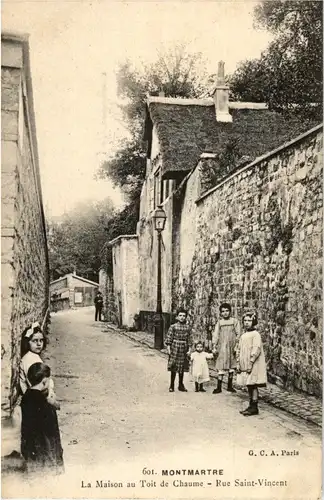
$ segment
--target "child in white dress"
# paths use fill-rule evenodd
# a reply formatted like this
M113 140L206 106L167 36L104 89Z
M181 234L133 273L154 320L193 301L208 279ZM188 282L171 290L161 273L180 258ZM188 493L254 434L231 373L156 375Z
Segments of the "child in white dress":
M203 383L210 380L209 375L209 370L207 362L207 359L211 359L214 357L213 354L208 353L204 351L204 346L202 342L198 341L195 346L195 351L191 354L190 358L192 363L191 368L191 373L195 382L195 392L206 392L203 387Z
M239 413L245 416L259 415L258 400L259 396L258 391L258 387L265 387L267 382L267 377L266 364L262 341L260 334L255 328L257 321L256 313L250 312L243 315L243 319L244 333L240 336L237 354L237 384L243 386L247 387L250 399L249 406L244 410Z

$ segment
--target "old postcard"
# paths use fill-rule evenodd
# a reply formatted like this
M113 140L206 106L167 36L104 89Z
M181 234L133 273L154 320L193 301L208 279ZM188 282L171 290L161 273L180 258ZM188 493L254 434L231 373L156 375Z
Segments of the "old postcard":
M38 1L3 1L1 50L2 94L2 341L2 498L170 499L317 500L322 496L322 151L322 1L199 1L183 2Z

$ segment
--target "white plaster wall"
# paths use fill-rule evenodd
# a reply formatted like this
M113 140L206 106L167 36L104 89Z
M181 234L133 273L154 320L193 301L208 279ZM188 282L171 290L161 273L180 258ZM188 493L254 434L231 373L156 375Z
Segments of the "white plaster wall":
M124 239L121 244L122 257L123 259L124 283L123 306L123 324L130 327L133 326L134 315L139 312L139 276L138 253L138 246L137 239Z
M160 146L157 134L156 129L157 128L153 127L152 136L152 141L151 154L151 158L152 160L157 157L160 151Z
M120 297L122 306L122 324L129 327L133 326L134 315L139 312L139 270L138 247L137 238L122 238L113 246L113 273L115 294L117 303Z
M180 229L179 227L180 237L180 243L179 247L180 259L180 267L179 280L181 280L182 274L187 275L189 272L191 267L194 254L197 235L197 206L195 202L199 195L199 169L196 168L188 180L186 186L186 193L183 204L183 213L185 216L181 218Z
M122 285L122 264L120 246L120 240L113 248L112 252L113 256L113 273L114 285L115 291L121 291Z

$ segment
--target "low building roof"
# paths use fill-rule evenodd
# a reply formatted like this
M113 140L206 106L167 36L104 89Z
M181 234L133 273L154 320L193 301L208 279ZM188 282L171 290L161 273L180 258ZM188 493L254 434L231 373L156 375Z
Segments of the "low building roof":
M50 281L50 286L53 284L65 279L69 276L71 276L76 279L83 281L94 286L99 287L99 283L98 283L77 275L73 273L69 273L65 275L51 282Z

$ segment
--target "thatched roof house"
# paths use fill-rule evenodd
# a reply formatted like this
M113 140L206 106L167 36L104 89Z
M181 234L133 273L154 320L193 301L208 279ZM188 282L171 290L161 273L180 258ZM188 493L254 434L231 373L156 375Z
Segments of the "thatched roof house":
M158 138L162 160L162 179L180 179L197 164L201 154L205 152L223 154L228 151L232 163L234 158L238 161L244 156L248 156L251 161L257 157L287 141L310 128L313 124L296 118L286 117L274 111L268 110L266 104L258 103L228 102L228 88L224 83L224 66L219 69L218 80L213 97L204 99L192 99L160 97L147 97L146 116L144 131L144 139L148 142L147 157L151 158L153 130L155 130Z

